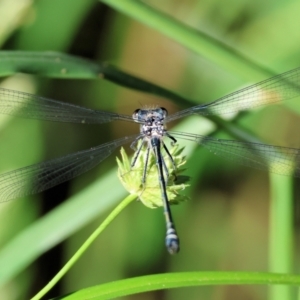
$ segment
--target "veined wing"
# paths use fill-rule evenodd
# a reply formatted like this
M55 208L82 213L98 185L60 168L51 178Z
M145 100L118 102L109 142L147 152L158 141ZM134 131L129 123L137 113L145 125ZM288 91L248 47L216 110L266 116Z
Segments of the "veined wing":
M294 98L300 96L300 68L295 69L265 80L240 90L225 96L211 103L199 105L180 111L168 117L167 121L175 120L191 114L210 115L222 115L234 113L245 110L269 104L276 103Z
M26 118L62 122L79 123L98 124L112 121L113 120L119 120L132 121L132 117L115 113L98 110L94 110L71 104L38 96L23 92L0 88L0 114L6 114L24 118Z
M228 160L244 165L255 168L265 170L284 175L291 175L296 177L300 177L300 169L299 165L300 161L300 149L276 146L258 143L243 142L234 140L219 139L200 135L178 132L169 132L172 136L195 142L200 145L206 148L215 155L221 156Z
M89 170L94 167L110 155L115 149L124 144L132 141L136 139L138 135L128 137L124 137L108 143L86 150L71 154L47 161L11 171L0 175L0 202L3 202L28 195L41 192L54 186L71 179Z

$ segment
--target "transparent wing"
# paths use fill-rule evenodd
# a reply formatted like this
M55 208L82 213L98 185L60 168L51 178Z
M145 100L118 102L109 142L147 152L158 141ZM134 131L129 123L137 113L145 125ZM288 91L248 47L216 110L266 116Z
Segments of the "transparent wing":
M286 72L240 90L223 97L213 102L203 105L198 105L171 115L167 119L168 122L191 114L212 115L221 115L233 113L264 105L271 104L291 99L300 96L300 68L299 68Z
M53 121L62 122L98 124L112 121L113 120L119 120L132 121L132 117L115 113L90 109L75 105L54 100L18 91L9 90L9 89L0 88L0 113L19 117Z
M300 169L299 165L300 161L300 149L268 145L257 143L244 142L232 140L217 139L215 138L192 134L177 132L170 132L172 136L195 142L204 147L214 154L237 163L262 170L268 170L274 173L285 175L292 175L296 177L300 177Z
M135 140L138 135L129 137L125 137L90 149L71 154L58 158L47 161L11 171L0 175L0 202L3 202L22 197L31 194L38 193L71 179L93 168L111 154L117 147Z

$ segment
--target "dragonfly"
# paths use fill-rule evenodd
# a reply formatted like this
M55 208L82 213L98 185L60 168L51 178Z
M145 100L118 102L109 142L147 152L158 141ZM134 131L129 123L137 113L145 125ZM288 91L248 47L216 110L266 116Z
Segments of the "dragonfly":
M207 149L215 154L247 166L280 174L300 177L300 149L234 140L221 139L187 132L179 132L168 130L165 124L195 114L205 116L222 115L237 113L243 110L280 102L300 96L300 67L270 78L227 95L210 103L197 105L169 115L165 108L160 107L136 109L132 116L87 108L23 92L0 88L0 114L6 114L18 117L50 121L87 124L100 124L115 121L122 121L138 123L140 128L139 133L129 136L125 136L92 148L7 172L0 175L0 202L3 202L41 192L73 178L93 168L124 144L129 143L135 148L135 154L131 166L133 168L138 157L144 153L144 171L140 181L147 185L147 165L150 155L154 155L157 168L157 173L166 227L165 242L168 252L172 254L179 252L180 246L179 239L173 220L166 190L166 179L168 172L164 156L171 161L174 169L176 168L173 158L165 142L168 138L173 144L179 139L191 141ZM161 155L163 150L166 156Z

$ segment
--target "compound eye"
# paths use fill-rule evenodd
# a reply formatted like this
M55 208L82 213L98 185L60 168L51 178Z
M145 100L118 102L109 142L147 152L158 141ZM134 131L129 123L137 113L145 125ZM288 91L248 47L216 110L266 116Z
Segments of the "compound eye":
M140 109L136 109L133 113L132 116L133 120L138 121L139 117Z
M159 108L162 110L162 111L165 118L168 114L168 112L166 108L162 107Z

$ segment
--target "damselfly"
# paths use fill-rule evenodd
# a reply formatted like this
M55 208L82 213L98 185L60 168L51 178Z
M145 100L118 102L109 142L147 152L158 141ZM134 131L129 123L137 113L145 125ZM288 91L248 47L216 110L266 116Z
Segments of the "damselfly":
M38 193L71 179L89 170L94 167L106 158L117 148L127 143L131 143L135 145L140 141L139 146L136 150L132 164L133 168L138 157L145 151L144 170L141 180L143 184L147 185L147 166L150 155L154 155L156 162L162 201L166 224L166 247L171 254L179 252L179 240L172 217L166 190L166 178L168 170L162 151L166 153L167 157L172 163L173 168L176 168L173 158L165 143L165 139L169 139L174 143L180 138L185 140L192 141L206 148L215 154L248 166L286 175L300 176L300 169L298 165L300 154L300 149L275 146L263 144L221 139L189 133L170 131L166 130L166 123L195 114L207 116L229 114L264 105L279 102L300 96L300 68L281 74L228 95L208 104L198 105L178 112L169 116L166 109L159 107L148 109L138 109L130 116L116 113L90 109L22 92L0 88L0 113L26 118L62 122L89 124L97 124L115 121L124 121L135 122L140 125L140 131L137 135L123 137L96 147L5 173L0 176L0 202L22 197L29 194Z

